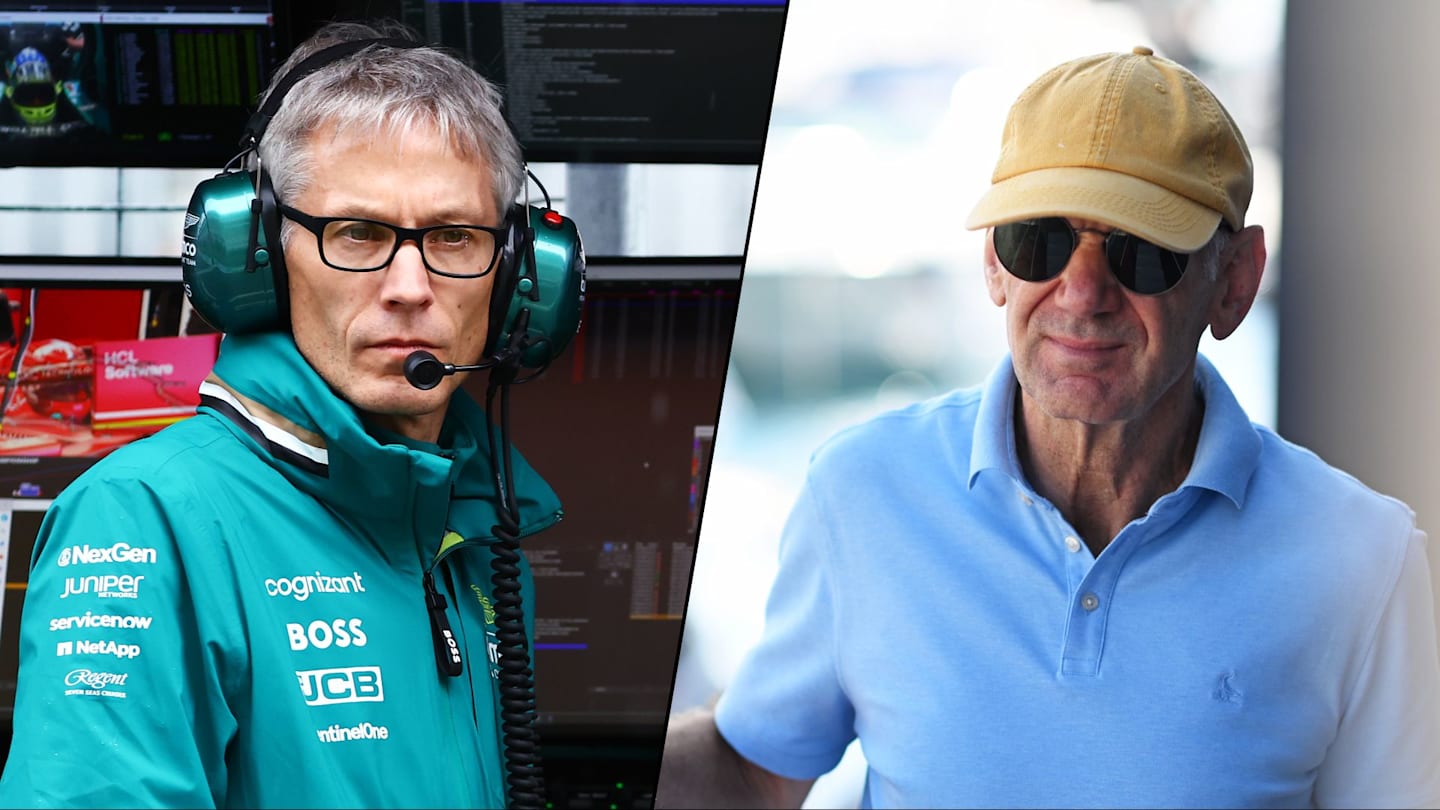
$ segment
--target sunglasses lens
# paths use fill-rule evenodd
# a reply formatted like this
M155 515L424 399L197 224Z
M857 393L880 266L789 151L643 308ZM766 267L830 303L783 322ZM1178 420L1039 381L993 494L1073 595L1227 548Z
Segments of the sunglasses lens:
M1064 220L1053 218L1042 219L998 225L993 230L994 247L999 261L1013 275L1025 281L1041 281L1053 278L1063 271L1074 248L1074 232Z
M1152 295L1167 291L1179 282L1188 264L1189 255L1170 251L1128 234L1114 234L1106 240L1107 258L1111 269L1120 283L1127 288L1139 294Z

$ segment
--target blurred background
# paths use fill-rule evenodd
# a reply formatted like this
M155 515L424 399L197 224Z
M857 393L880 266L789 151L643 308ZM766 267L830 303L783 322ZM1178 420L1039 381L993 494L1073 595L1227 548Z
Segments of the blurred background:
M775 570L777 539L814 449L836 430L879 412L959 386L977 385L1006 350L1002 314L984 295L981 234L965 231L962 222L989 182L1008 105L1043 70L1072 58L1144 45L1195 70L1237 120L1255 160L1255 193L1246 221L1265 228L1270 258L1257 304L1237 333L1221 343L1206 336L1200 348L1222 371L1251 417L1418 510L1421 524L1440 513L1433 454L1440 437L1430 426L1437 403L1433 372L1416 373L1416 360L1440 342L1430 309L1437 293L1420 239L1428 212L1440 210L1434 163L1420 133L1434 131L1435 92L1425 81L1440 65L1422 32L1437 30L1440 12L1425 3L1285 2L1274 0L1021 0L1013 1L894 0L883 7L864 0L792 0L744 272L743 291L719 424L672 711L702 704L725 686L762 629L764 601ZM818 784L806 806L856 806L864 761L854 745L841 766Z

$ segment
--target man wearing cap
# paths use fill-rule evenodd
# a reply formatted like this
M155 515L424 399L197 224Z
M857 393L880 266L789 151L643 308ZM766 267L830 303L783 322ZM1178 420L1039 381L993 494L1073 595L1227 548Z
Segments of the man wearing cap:
M1010 353L979 389L952 392L843 431L818 450L784 533L764 635L716 706L671 721L656 806L795 805L858 736L868 764L863 806L1440 807L1440 667L1424 543L1411 511L1249 420L1217 371L1196 349L1204 329L1223 340L1239 326L1255 298L1266 258L1263 231L1243 223L1253 184L1249 151L1229 114L1192 73L1145 48L1070 61L1049 71L1024 91L1011 109L992 186L965 224L988 229L984 259L988 295L1005 310Z

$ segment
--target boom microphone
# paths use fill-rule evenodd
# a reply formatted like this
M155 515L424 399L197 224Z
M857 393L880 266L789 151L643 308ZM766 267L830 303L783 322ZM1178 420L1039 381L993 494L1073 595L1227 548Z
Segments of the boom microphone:
M428 390L437 386L444 377L460 372L485 369L494 366L493 362L465 365L443 363L428 351L418 350L408 355L403 365L403 374L411 385L422 390Z

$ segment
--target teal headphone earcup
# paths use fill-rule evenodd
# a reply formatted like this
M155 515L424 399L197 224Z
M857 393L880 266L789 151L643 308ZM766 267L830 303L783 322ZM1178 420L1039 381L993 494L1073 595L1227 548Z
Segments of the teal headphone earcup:
M230 334L268 331L288 326L288 292L278 236L279 229L278 214L268 176L261 172L258 187L254 172L225 172L197 185L186 213L181 260L185 292L197 312L216 329Z
M528 345L521 360L525 368L543 368L560 354L578 331L583 303L585 263L583 245L574 222L551 209L516 205L511 212L510 242L503 250L492 297L490 338L485 353L487 358L509 343L524 313L528 313L525 326Z

